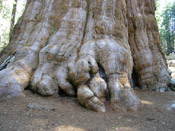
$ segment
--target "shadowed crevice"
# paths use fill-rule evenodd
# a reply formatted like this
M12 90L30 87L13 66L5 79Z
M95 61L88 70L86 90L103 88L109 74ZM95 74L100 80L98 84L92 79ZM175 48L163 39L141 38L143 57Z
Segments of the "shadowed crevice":
M133 71L131 77L130 83L131 83L132 88L139 87L140 89L139 83L139 79L138 81L139 76L138 73L134 67L133 66Z
M99 73L102 79L107 83L107 79L104 68L101 66L103 65L101 65L98 63L97 62L99 69ZM110 99L110 93L108 87L107 88L105 92L105 97L108 102Z

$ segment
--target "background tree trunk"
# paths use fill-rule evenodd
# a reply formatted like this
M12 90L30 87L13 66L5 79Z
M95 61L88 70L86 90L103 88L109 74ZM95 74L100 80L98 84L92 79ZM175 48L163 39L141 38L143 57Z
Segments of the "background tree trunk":
M55 1L51 0L29 0L24 13L21 19L16 26L10 42L0 55L0 63L3 70L0 73L0 97L6 97L23 96L23 91L28 85L34 91L46 96L57 95L60 90L71 96L77 96L80 103L89 109L105 112L105 108L104 101L109 100L112 108L122 110L137 110L140 104L139 98L135 95L131 85L134 87L133 83L137 83L142 88L148 88L159 91L164 91L167 87L170 76L167 71L167 67L164 55L161 51L159 35L156 21L154 16L155 4L153 0L64 0L59 0ZM133 74L133 68L135 69Z
M0 12L1 14L3 4L3 0L0 0Z
M12 12L10 26L10 32L9 36L11 36L14 26L15 22L16 10L17 4L17 0L14 0L14 2Z

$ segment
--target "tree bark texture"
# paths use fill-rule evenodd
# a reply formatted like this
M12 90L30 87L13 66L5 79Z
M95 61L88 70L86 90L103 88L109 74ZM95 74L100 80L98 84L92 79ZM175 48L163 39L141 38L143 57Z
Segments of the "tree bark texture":
M0 65L5 64L4 69L0 71L0 97L10 97L23 96L23 91L28 85L34 91L42 95L47 96L58 95L58 92L62 91L71 96L77 96L79 103L87 108L97 111L105 112L105 101L109 100L112 108L118 110L137 110L141 103L139 98L135 94L131 87L138 86L141 88L148 88L152 90L163 91L167 89L170 76L167 70L167 66L165 58L160 47L160 40L156 20L154 16L155 8L155 4L153 0L29 0L24 13L21 19L15 27L10 43L3 51L0 55ZM7 64L3 63L9 58Z

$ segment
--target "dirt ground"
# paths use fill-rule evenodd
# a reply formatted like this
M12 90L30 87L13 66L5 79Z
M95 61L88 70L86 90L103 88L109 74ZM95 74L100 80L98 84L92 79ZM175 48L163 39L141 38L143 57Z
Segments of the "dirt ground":
M142 101L143 105L137 112L116 112L111 109L108 104L106 105L107 111L104 113L98 113L87 109L79 105L76 98L64 97L42 97L27 90L25 91L26 97L24 98L19 98L11 100L0 100L0 131L175 131L175 111L173 110L169 111L166 107L174 101L175 101L175 92L170 92L161 93L139 90L135 90L136 93ZM29 108L29 105L33 103L40 105L42 107L34 108Z

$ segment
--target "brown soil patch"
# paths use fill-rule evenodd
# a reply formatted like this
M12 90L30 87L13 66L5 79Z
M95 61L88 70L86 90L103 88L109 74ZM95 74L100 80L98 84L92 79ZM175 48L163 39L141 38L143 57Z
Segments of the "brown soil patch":
M39 130L47 131L171 131L175 130L175 111L171 111L167 110L167 106L173 101L175 101L175 92L171 92L171 91L163 93L136 90L136 93L143 102L143 107L136 112L116 112L111 110L107 104L107 111L104 113L99 113L85 109L85 108L79 105L76 98L60 97L52 98L54 97L42 97L29 91L25 91L26 97L21 99L21 98L10 100L6 100L0 101L0 131L41 131ZM37 109L32 109L28 108L28 103L35 103L49 107L53 108L55 110Z

